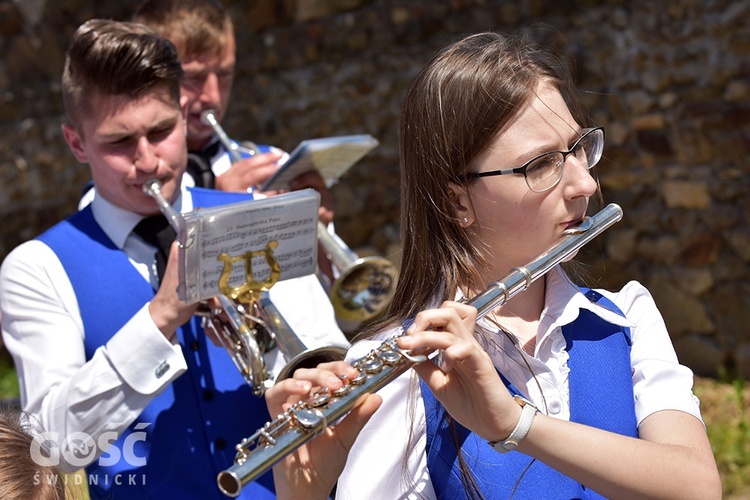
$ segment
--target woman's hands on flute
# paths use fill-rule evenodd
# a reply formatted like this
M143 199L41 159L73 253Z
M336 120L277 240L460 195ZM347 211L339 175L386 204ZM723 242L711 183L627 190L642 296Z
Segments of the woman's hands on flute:
M361 397L347 416L334 426L327 427L324 432L296 450L273 468L273 473L276 486L276 495L279 500L292 499L306 499L315 500L328 498L345 465L350 450L357 436L366 423L383 401L377 394L368 394ZM278 415L298 401L307 399L313 391L325 386L333 391L343 386L341 376L355 378L359 372L343 360L329 363L324 363L313 369L297 369L293 377L279 382L266 392L266 402L271 416Z
M398 345L403 349L429 352L436 349L442 350L440 366L430 361L416 365L414 369L453 418L462 425L489 441L502 441L510 435L520 418L521 409L504 385L489 356L474 337L477 310L472 306L447 300L440 308L422 311L416 315L413 323L407 330L407 336L399 338Z

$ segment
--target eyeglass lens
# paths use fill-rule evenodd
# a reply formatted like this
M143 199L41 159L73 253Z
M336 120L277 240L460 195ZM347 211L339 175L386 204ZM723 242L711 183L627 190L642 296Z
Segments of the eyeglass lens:
M561 178L567 154L560 152L551 152L536 159L527 166L526 173L526 180L529 187L532 191L541 192L551 188L558 183ZM603 134L601 130L593 130L580 139L568 154L573 154L588 169L592 168L600 159L603 147Z

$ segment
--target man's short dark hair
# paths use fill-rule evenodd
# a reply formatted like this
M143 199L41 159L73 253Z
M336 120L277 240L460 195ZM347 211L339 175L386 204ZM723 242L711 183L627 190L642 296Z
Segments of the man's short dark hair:
M91 111L92 102L98 96L111 96L126 95L134 98L156 88L164 88L175 103L179 103L182 70L177 50L171 42L148 27L137 23L97 19L93 19L82 24L73 35L67 52L62 80L62 93L69 120L75 125L84 114Z

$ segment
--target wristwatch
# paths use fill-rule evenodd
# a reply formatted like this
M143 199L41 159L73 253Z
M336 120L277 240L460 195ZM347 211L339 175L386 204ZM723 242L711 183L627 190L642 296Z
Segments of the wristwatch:
M514 429L506 440L494 442L490 441L488 443L493 449L501 453L506 453L516 449L518 445L528 432L531 426L538 409L531 402L518 395L514 395L513 398L522 408L522 412L519 420Z

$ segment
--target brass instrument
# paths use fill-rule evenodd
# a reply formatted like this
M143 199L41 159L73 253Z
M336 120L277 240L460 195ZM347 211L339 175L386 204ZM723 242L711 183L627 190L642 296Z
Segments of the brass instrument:
M317 232L319 241L331 262L339 272L339 276L334 282L330 292L330 298L339 326L346 335L353 334L358 328L382 315L389 306L396 289L398 270L394 264L384 257L370 256L361 258L335 240L323 224L319 222Z
M238 496L243 486L261 475L347 413L361 396L375 392L415 365L429 359L424 355L414 355L399 348L396 343L398 335L384 342L365 356L353 362L352 366L359 369L359 376L351 380L339 390L333 392L325 387L306 400L297 403L236 446L237 452L233 466L217 475L218 487L223 493L232 497ZM573 256L583 246L622 218L622 210L617 204L610 204L594 216L586 218L579 226L566 230L563 238L527 265L514 268L504 279L495 282L467 302L478 309L477 320L502 305L561 262Z
M262 282L231 287L228 283L232 262L236 260L226 254L219 255L219 260L224 261L224 270L219 281L219 293L216 298L218 306L212 307L206 302L201 303L196 314L204 317L203 326L212 330L218 340L226 350L255 395L261 395L274 383L274 376L267 371L263 355L276 346L284 355L287 363L275 378L281 380L292 375L297 368L317 366L321 362L344 359L346 352L344 346L326 345L310 349L302 342L270 300L268 291L280 277L281 270L271 254L276 242L272 242L263 252L272 270L270 277ZM162 211L179 235L184 223L183 216L171 206L161 192L161 182L157 179L152 179L143 184L143 191L154 198Z
M321 244L333 266L338 270L339 276L332 285L330 297L339 326L347 336L354 333L357 329L383 314L388 307L395 292L398 271L395 265L385 258L375 256L360 258L347 247L334 239L323 224L318 224L318 237ZM230 154L232 163L242 160L242 153L253 155L257 153L258 147L254 143L246 142L240 145L230 139L219 123L213 110L205 110L201 116L201 120L211 126L222 144Z
M256 155L259 150L258 146L249 141L245 141L242 145L238 144L230 139L219 123L213 110L206 110L201 115L202 122L211 126L222 144L230 154L232 163L234 163L242 159L242 154L244 153L250 156Z

